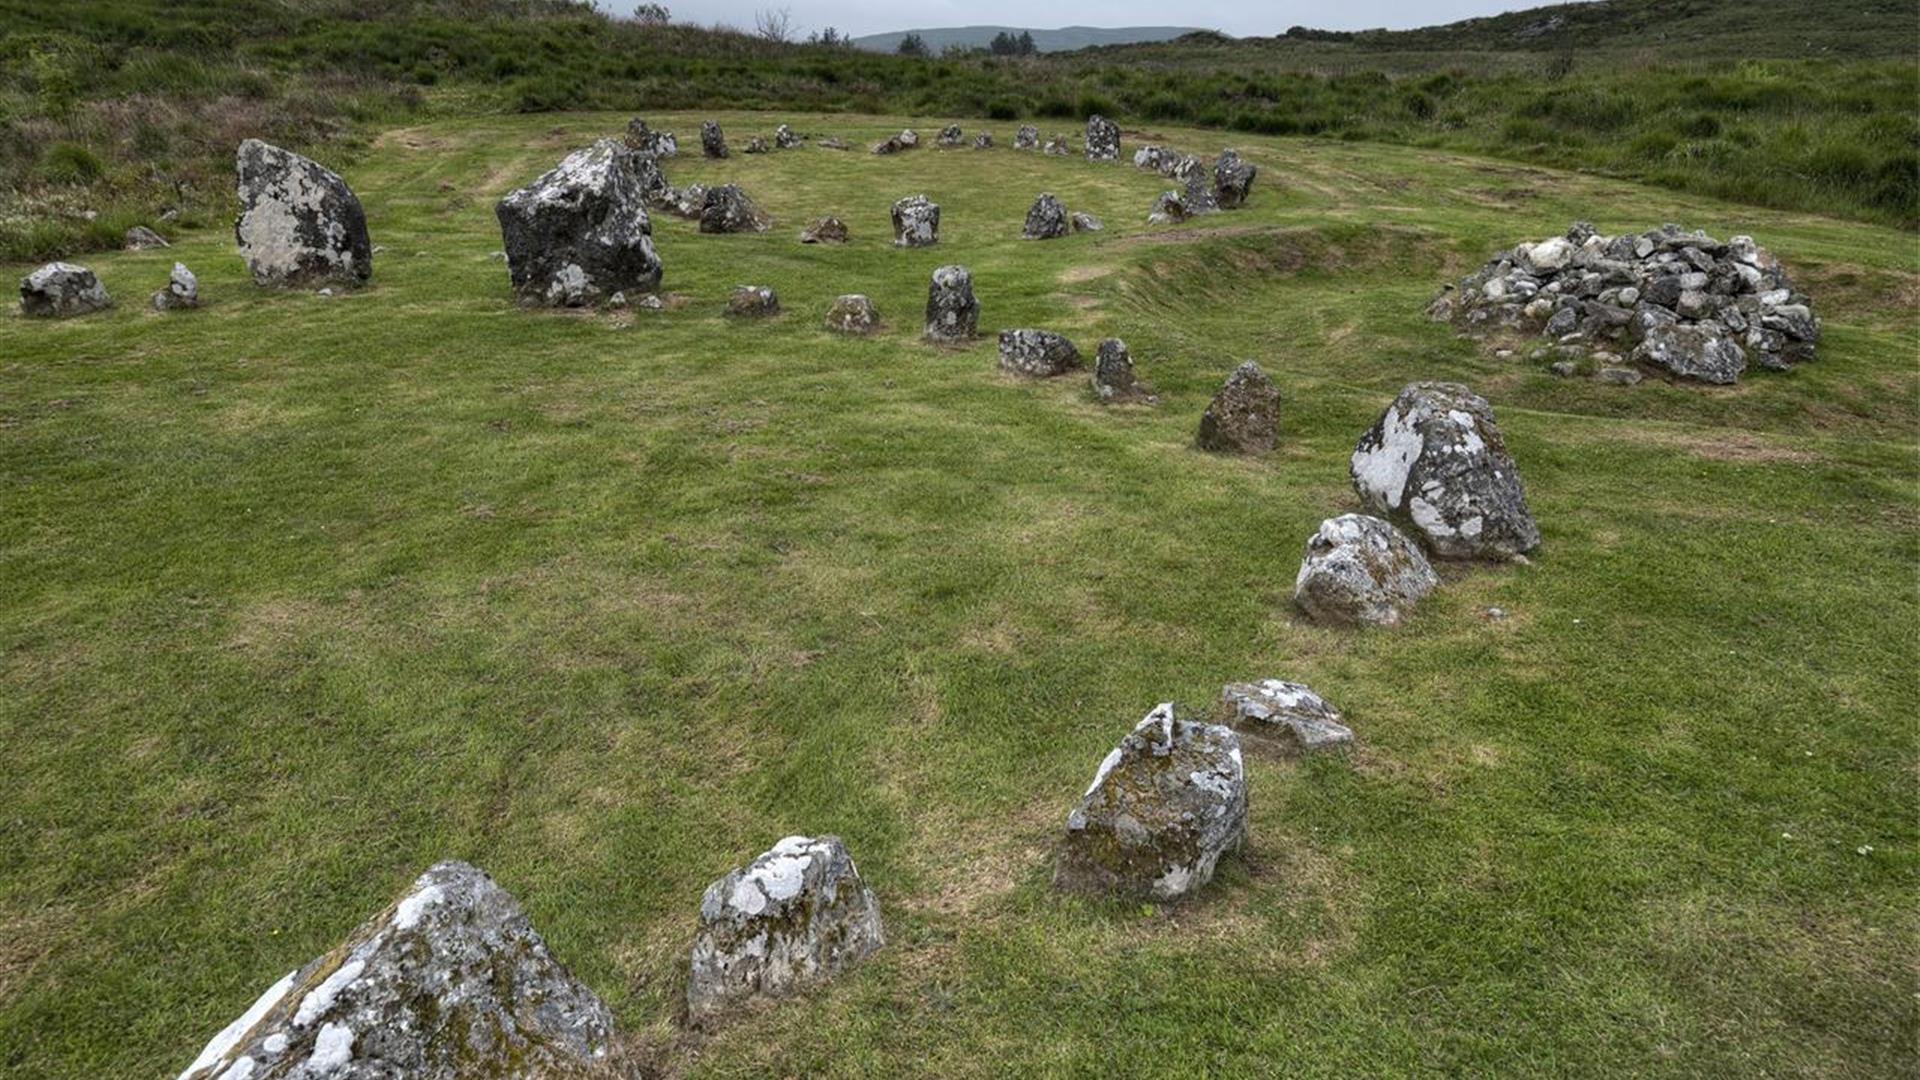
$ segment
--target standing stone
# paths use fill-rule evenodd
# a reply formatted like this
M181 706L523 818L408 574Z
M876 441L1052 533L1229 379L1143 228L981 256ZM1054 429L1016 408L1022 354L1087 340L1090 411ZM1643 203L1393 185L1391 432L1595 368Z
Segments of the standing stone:
M896 246L911 248L930 246L937 242L940 213L939 205L930 201L924 194L916 194L902 199L894 204L891 214Z
M1221 856L1239 849L1248 831L1246 782L1239 740L1230 728L1179 719L1171 702L1154 708L1105 759L1070 817L1055 867L1054 884L1061 889L1171 901L1190 896L1210 881Z
M1040 147L1040 137L1038 129L1033 125L1021 125L1016 132L1013 145L1016 150L1034 150Z
M804 141L788 124L782 123L775 128L774 139L775 146L781 149L789 149L796 148L802 145Z
M726 159L729 155L728 148L720 125L716 121L708 120L702 122L701 129L702 151L707 158L718 159Z
M1342 714L1306 685L1277 679L1268 679L1255 683L1231 683L1223 688L1222 703L1232 723L1242 734L1274 740L1291 753L1307 753L1353 742L1353 731L1343 723Z
M1746 367L1745 351L1714 323L1685 324L1677 322L1658 322L1651 326L1629 357L1634 361L1661 368L1676 376L1714 384L1727 385L1735 383Z
M1315 621L1335 625L1396 625L1410 613L1415 604L1438 584L1438 578L1417 545L1383 519L1357 514L1348 514L1324 521L1308 542L1295 585L1294 602Z
M963 266L949 265L936 269L932 274L926 313L925 338L936 343L954 343L970 341L976 334L979 312L979 306L972 289L970 272Z
M161 235L144 225L137 225L128 229L123 238L123 246L126 250L135 251L170 247L170 244Z
M880 319L876 306L867 296L860 294L845 294L835 300L826 317L825 324L828 329L847 334L864 335L871 333L879 327Z
M1448 558L1508 559L1537 549L1541 536L1526 504L1522 482L1488 402L1460 384L1426 382L1408 385L1360 440L1349 462L1353 485L1368 510L1414 531L1436 555Z
M936 139L936 144L943 148L957 148L964 145L964 137L962 129L959 125L949 125L942 128Z
M734 869L708 886L700 904L700 926L689 958L688 1018L695 1027L706 1026L752 998L787 996L853 967L885 943L878 903L838 837L788 836L745 867Z
M1089 161L1116 161L1120 154L1120 131L1117 125L1101 116L1093 115L1086 121L1085 156Z
M1189 216L1217 213L1220 209L1220 202L1213 178L1201 169L1186 179L1181 199L1186 212Z
M1196 442L1202 450L1248 454L1265 453L1273 449L1278 433L1279 390L1256 362L1246 361L1233 372L1207 408L1200 421Z
M1238 208L1245 204L1250 193L1251 186L1257 174L1257 167L1245 161L1231 148L1222 151L1214 167L1215 189L1218 205L1224 208Z
M992 135L988 133L983 132L975 135L972 141L972 148L976 150L984 150L993 148L994 142Z
M22 279L19 287L21 313L26 316L56 318L87 314L110 307L112 302L106 290L93 271L81 265L57 261L43 265Z
M1161 225L1182 223L1191 216L1188 212L1182 194L1178 191L1170 190L1164 192L1156 198L1147 220L1149 224Z
M442 862L422 874L395 905L358 928L343 944L279 980L240 1017L212 1040L179 1080L368 1080L401 1076L416 1080L456 1080L476 1076L582 1076L602 1068L613 1037L608 1007L555 960L512 898L481 871L463 862Z
M372 251L364 210L357 196L337 174L302 156L250 138L241 144L236 155L237 191L242 210L235 222L236 240L257 286L301 286L330 283L356 285L371 277Z
M847 226L838 217L828 216L816 219L805 228L801 235L801 242L807 244L845 244L849 237Z
M152 308L159 311L194 308L198 306L197 277L182 263L176 261L170 275L168 285L152 294L150 301Z
M748 232L765 232L770 226L770 221L737 185L726 184L708 188L705 193L699 220L699 232L706 234L726 234Z
M616 292L649 293L658 290L663 268L654 249L635 152L608 138L589 147L569 155L559 166L503 198L496 207L514 291L524 305L586 306Z
M1020 376L1042 378L1060 375L1079 366L1082 358L1071 341L1058 333L1034 329L1004 330L999 336L999 366L1003 372Z
M1092 379L1094 390L1101 401L1111 403L1152 400L1151 390L1138 380L1126 342L1117 338L1108 338L1099 343Z
M1026 215L1022 238L1032 240L1059 238L1069 234L1071 227L1066 208L1057 197L1050 193L1043 193L1034 202Z
M772 316L780 311L776 292L771 287L752 285L736 285L730 297L726 311L728 316L755 318Z

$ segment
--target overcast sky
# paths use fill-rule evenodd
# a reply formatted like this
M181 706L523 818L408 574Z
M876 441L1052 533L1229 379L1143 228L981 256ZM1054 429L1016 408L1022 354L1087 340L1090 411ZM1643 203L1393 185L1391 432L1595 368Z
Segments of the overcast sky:
M724 21L740 28L751 28L757 10L788 7L798 36L830 26L854 36L919 27L1001 25L1047 28L1075 25L1105 26L1170 25L1218 29L1234 35L1275 35L1296 24L1325 29L1407 28L1440 24L1470 17L1540 6L1553 0L1343 0L1340 4L1299 0L1186 0L1171 5L1164 0L1053 0L1044 4L1026 0L917 0L909 5L896 0L665 0L676 22L708 24ZM599 0L605 10L631 11L634 0Z

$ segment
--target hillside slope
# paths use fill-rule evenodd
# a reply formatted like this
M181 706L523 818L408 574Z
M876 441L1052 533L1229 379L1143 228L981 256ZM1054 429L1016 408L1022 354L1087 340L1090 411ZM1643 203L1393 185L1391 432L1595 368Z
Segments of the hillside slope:
M1119 45L1172 40L1196 32L1198 28L1159 26L1109 27L1072 26L1054 29L989 25L914 29L868 35L852 39L853 46L870 51L893 52L908 34L917 35L935 54L951 46L985 49L997 35L1003 33L1016 38L1024 33L1031 35L1038 51L1042 53L1069 51L1094 46Z

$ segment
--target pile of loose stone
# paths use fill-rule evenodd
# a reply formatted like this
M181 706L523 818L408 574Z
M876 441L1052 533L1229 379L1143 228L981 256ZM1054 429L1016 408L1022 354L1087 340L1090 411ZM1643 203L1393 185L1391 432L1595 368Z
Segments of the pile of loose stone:
M1573 374L1588 359L1598 362L1602 379L1623 383L1638 382L1638 372L1619 366L1620 356L1678 377L1718 384L1734 384L1751 363L1774 371L1814 359L1821 329L1808 297L1796 290L1776 258L1746 235L1724 241L1671 224L1640 234L1605 236L1586 223L1577 223L1563 236L1517 246L1439 294L1428 314L1471 333L1543 334L1555 343L1534 356L1553 361L1556 373Z

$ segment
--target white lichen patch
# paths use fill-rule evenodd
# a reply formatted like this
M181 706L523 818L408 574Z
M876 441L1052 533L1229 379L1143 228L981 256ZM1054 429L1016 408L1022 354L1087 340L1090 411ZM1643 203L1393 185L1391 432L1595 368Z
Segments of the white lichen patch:
M352 1059L355 1036L353 1030L343 1025L330 1023L322 1027L315 1040L313 1051L306 1064L307 1072L316 1077L323 1077L348 1064Z
M295 1027L306 1027L325 1014L332 1006L339 993L360 976L365 966L362 960L350 959L333 972L317 987L305 996L296 1012L292 1022Z
M195 1060L179 1075L182 1080L224 1059L240 1042L280 1001L293 988L296 972L290 971L258 998L248 1010L214 1037Z
M1364 498L1376 499L1389 508L1399 509L1409 475L1424 446L1423 438L1411 422L1396 409L1390 408L1380 423L1378 440L1370 445L1365 441L1356 449L1351 462L1352 475Z

